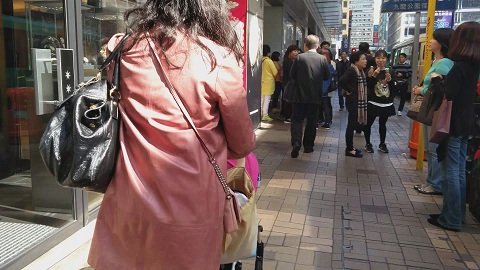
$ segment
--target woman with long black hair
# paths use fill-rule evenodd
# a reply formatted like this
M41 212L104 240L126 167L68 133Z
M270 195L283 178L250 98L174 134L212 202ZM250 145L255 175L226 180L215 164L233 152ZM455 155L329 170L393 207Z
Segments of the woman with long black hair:
M96 270L113 269L219 269L224 232L223 219L226 200L225 193L212 165L199 140L167 87L169 78L203 140L215 158L222 172L226 176L228 158L243 158L254 148L255 140L243 86L242 67L243 51L229 20L229 13L224 0L147 0L144 4L126 12L125 19L132 35L127 40L121 56L119 89L122 96L119 108L121 116L120 147L114 176L105 194L97 219L88 261ZM108 52L112 51L124 34L116 34L108 44Z

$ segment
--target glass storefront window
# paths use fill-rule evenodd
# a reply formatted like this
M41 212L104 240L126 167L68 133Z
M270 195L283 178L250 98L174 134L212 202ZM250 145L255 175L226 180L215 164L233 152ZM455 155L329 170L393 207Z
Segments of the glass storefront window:
M56 84L56 49L65 47L66 21L65 23L64 1L48 1L2 0L0 8L1 13L0 28L0 178L0 238L0 267L34 245L75 221L74 200L74 190L59 187L44 165L38 152L39 141L53 109L39 113L37 92L39 84L45 86L44 90L52 92L52 98L55 98L54 91Z
M288 47L288 46L296 44L294 36L294 22L284 17L283 27L284 33L284 52Z
M118 1L114 0L82 0L82 19L81 17L83 31L82 35L83 39L83 68L84 76L83 80L87 80L97 74L99 68L103 63L106 58L106 44L115 33L125 32L126 27L124 21L124 13L128 8L132 8L136 4L135 0ZM98 208L103 198L102 194L92 192L88 192L88 210L91 211Z

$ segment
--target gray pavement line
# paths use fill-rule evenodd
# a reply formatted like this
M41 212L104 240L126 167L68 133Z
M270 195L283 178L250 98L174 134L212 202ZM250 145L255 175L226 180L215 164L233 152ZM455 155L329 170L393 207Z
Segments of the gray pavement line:
M353 249L353 245L345 245L345 230L350 230L351 232L352 228L349 226L351 225L345 226L345 222L346 220L349 224L351 220L352 219L346 218L345 219L345 214L349 214L352 213L348 210L344 210L344 206L341 206L341 219L342 223L341 234L341 241L342 245L341 250L341 254L342 270L346 270L345 265L345 250L351 250Z
M463 257L461 253L460 253L455 245L447 233L447 237L439 237L439 239L445 241L452 251L454 251L460 259L453 259L455 262L463 264L466 268L466 269L470 269L466 263L466 261ZM478 264L474 261L468 261L474 263L477 267L478 270Z

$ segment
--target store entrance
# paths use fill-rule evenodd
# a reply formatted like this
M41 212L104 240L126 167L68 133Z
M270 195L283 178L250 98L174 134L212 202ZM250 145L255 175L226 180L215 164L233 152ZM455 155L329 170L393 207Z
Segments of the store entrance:
M0 20L0 232L0 242L4 248L0 249L0 267L34 245L55 233L67 225L75 222L74 201L74 190L60 187L53 179L41 160L38 148L40 139L53 110L53 105L43 106L39 103L38 91L40 87L54 99L58 97L55 90L56 84L56 49L65 47L65 32L66 27L64 1L46 1L2 0L0 9L2 18Z

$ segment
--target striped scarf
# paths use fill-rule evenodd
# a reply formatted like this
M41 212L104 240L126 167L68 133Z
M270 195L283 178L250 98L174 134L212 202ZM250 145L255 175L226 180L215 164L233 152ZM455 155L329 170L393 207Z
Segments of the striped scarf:
M363 70L359 70L355 65L352 65L355 69L357 73L358 79L358 123L361 125L366 125L367 121L367 86L365 74Z

